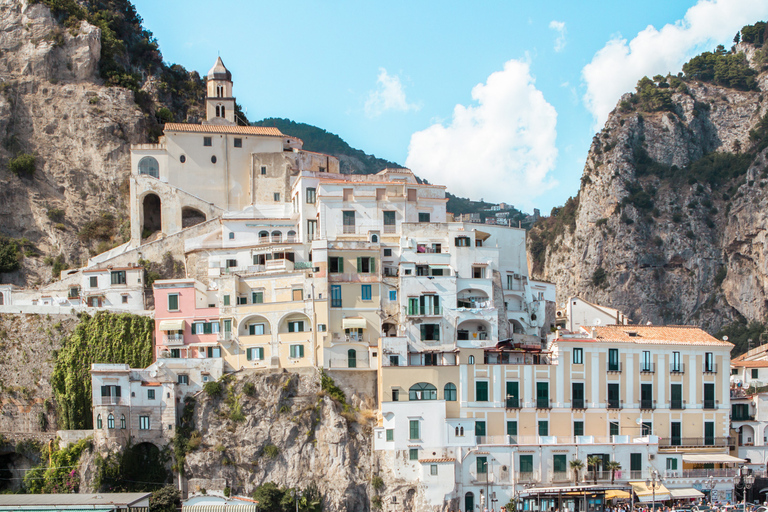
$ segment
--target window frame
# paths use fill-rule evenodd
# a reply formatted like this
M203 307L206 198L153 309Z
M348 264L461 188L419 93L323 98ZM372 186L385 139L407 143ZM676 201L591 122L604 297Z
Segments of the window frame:
M582 365L584 364L583 349L584 348L578 347L574 347L573 350L572 355L573 353L573 359L572 364L577 364Z
M167 304L168 308L166 309L169 311L179 311L179 302L180 294L178 293L172 293L167 295ZM172 299L175 299L175 307L172 307Z
M305 195L305 200L306 204L316 204L316 188L314 187L309 187L304 190L306 190Z

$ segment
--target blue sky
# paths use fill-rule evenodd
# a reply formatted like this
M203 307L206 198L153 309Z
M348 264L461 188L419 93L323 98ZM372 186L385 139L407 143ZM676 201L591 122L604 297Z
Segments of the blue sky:
M544 214L576 193L592 137L623 92L631 91L640 76L677 71L688 58L721 43L728 46L740 26L768 18L768 0L732 0L558 1L536 2L500 1L472 2L440 1L334 2L302 1L285 2L169 0L133 0L146 26L157 38L165 60L206 74L219 53L233 75L235 96L252 120L278 116L315 125L338 135L354 147L411 168L432 183L445 184L453 194L498 202L505 201L527 211L539 207Z

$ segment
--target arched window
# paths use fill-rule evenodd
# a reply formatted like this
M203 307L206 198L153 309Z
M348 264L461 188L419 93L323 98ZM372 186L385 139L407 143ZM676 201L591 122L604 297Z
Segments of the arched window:
M0 305L4 305L4 294L0 293Z
M114 416L111 412L108 416L108 429L114 429L115 427Z
M216 117L221 117L220 114L220 106L216 105L218 106L215 107Z
M431 384L427 383L418 383L409 388L409 400L413 401L418 400L437 400L437 390L435 386Z
M294 230L290 230L287 234L287 241L290 242L295 242L296 240L296 233Z
M456 401L457 397L456 396L457 389L454 383L447 383L444 388L444 400L449 401Z
M269 232L267 231L261 231L258 236L259 236L259 242L261 243L265 243L269 241Z
M468 364L475 364L475 360L474 355L470 355L468 358Z
M102 427L102 418L100 414L98 415L97 416L97 429L101 429Z
M125 415L121 415L120 423L120 427L121 429L125 429L126 427L126 422Z
M225 106L221 106L221 117L226 117L225 112Z
M148 175L155 178L159 178L159 165L157 161L154 157L147 156L141 159L138 166L140 175Z
M462 425L460 428L460 434L458 435L463 436L464 436L464 428Z
M371 236L371 242L374 243L378 243L378 235L374 234L372 235Z
M219 85L216 89L217 89L217 93L216 96L219 97L223 97L223 86Z
M282 239L282 233L279 231L273 231L271 234L271 241L274 243L280 243Z

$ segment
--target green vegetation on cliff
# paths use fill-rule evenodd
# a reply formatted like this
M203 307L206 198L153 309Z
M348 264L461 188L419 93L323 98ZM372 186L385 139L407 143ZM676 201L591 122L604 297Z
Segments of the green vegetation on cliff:
M52 385L58 410L59 429L93 429L91 407L92 398L90 368L92 363L115 363L128 364L132 368L146 368L152 361L152 340L154 321L149 317L126 314L118 314L99 312L93 318L83 313L80 323L75 330L66 340L62 349L58 352L52 377Z
M50 447L46 446L41 449L42 463L28 471L24 478L24 487L26 492L34 494L51 493L77 493L80 489L80 479L77 468L81 456L86 449L91 450L93 446L92 441L89 437L60 450L57 443L52 443Z

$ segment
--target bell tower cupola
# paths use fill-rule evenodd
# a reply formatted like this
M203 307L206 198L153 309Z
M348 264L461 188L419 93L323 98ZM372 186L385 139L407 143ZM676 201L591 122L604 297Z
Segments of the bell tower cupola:
M204 124L235 124L234 109L235 111L235 99L232 93L233 84L231 74L224 65L222 60L219 56L216 62L208 73L207 78L206 117Z

